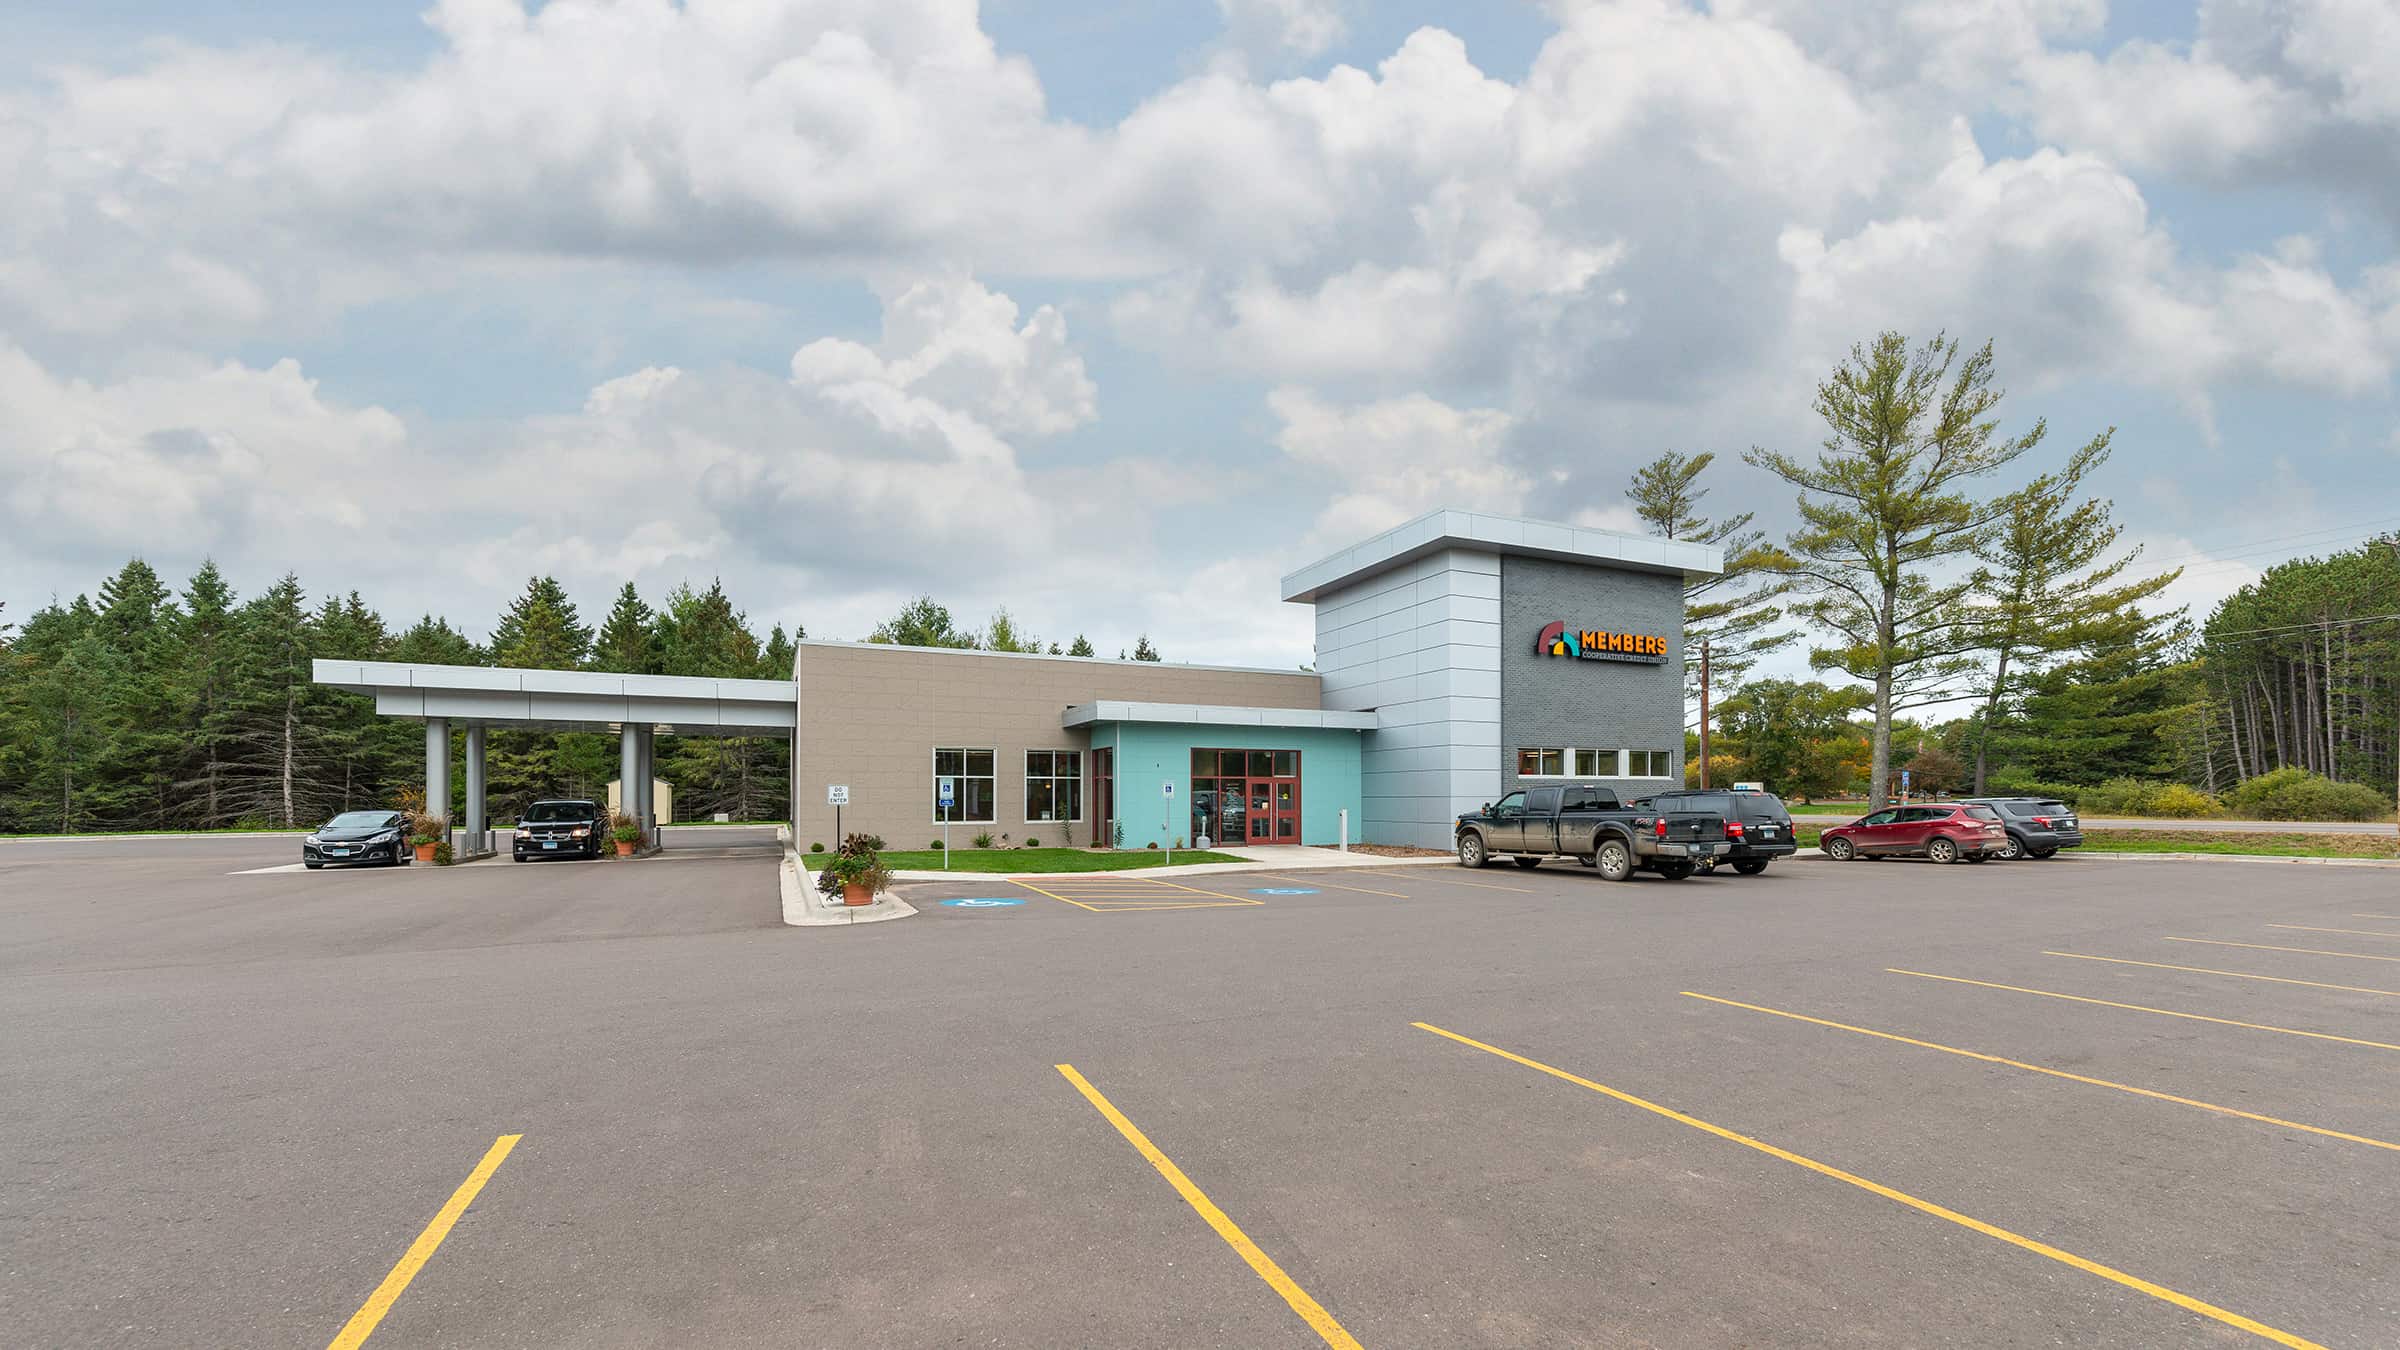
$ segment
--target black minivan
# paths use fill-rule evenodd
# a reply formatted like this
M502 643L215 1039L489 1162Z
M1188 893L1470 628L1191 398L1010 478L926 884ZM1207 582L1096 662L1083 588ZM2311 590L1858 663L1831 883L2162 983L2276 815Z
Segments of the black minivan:
M1661 810L1713 812L1723 817L1731 847L1715 861L1730 864L1736 873L1748 876L1761 874L1773 859L1788 856L1798 851L1793 822L1787 807L1774 793L1748 789L1679 789L1659 793L1636 804L1654 806Z

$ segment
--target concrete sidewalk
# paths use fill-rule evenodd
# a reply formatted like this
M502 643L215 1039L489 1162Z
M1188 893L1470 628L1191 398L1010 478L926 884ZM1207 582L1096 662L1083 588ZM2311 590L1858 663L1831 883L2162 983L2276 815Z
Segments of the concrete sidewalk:
M999 872L959 869L921 869L895 870L894 880L908 882L991 878L996 880L1076 876L1182 877L1266 869L1281 871L1421 865L1454 865L1455 860L1447 854L1421 857L1394 857L1343 851L1326 847L1269 845L1253 847L1218 848L1213 851L1242 858L1242 864L1213 863L1067 872Z

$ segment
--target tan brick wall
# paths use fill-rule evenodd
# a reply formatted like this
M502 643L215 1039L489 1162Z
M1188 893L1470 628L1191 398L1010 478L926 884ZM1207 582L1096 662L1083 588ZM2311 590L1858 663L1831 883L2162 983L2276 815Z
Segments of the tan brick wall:
M833 809L824 803L827 784L848 783L852 802L842 813L842 829L881 834L891 848L922 848L942 831L934 819L932 753L936 747L991 748L995 753L995 822L951 827L952 844L964 847L980 829L1021 841L1030 831L1047 844L1062 842L1058 825L1024 822L1024 751L1039 749L1089 750L1086 734L1059 725L1067 706L1104 700L1317 709L1319 680L1314 674L898 647L802 643L794 667L799 690L795 781L797 844L835 844ZM1074 842L1090 843L1089 787Z

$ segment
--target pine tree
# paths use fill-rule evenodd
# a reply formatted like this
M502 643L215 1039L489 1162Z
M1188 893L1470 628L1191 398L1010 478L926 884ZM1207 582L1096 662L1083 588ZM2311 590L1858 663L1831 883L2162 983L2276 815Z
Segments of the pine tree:
M1959 344L1939 336L1911 353L1906 337L1887 331L1870 346L1858 345L1818 391L1814 408L1830 432L1814 463L1755 447L1746 458L1798 488L1801 524L1773 565L1805 599L1794 610L1837 640L1810 653L1812 668L1841 671L1874 689L1870 809L1881 809L1889 796L1892 720L1899 710L1947 701L1978 669L1970 603L1973 578L1936 579L1936 571L1980 546L2003 508L1967 495L1969 482L1998 470L2041 443L2047 428L2039 421L2022 437L1998 438L1990 343L1959 362Z
M170 590L147 563L135 557L100 587L95 637L110 650L111 684L97 692L105 705L100 718L112 730L95 766L86 800L95 822L108 828L147 828L165 824L174 800L173 759L183 738L174 678L179 664L178 615Z
M168 823L214 828L229 822L220 805L226 729L226 704L235 658L235 594L213 561L205 561L185 588L179 635L182 660L177 679L178 725L186 729L186 742L173 767L179 806Z
M757 678L787 680L792 679L796 652L795 638L787 636L784 628L779 624L774 626L766 643L762 647Z
M1986 788L1990 733L2014 690L2012 674L2022 681L2050 662L2079 650L2120 648L2155 625L2137 609L2181 576L2179 567L2151 577L2119 580L2139 554L2138 548L2104 561L2121 532L2105 499L2078 500L2084 477L2107 462L2110 431L2070 455L2065 465L2004 499L2005 514L1974 554L1985 566L1980 575L1977 618L1984 647L1994 655L1975 743L1972 774L1973 790L1980 795Z
M900 612L880 626L868 637L867 642L913 646L957 648L972 648L978 645L978 634L958 629L948 609L926 596L921 596L903 607Z
M1131 657L1134 661L1159 662L1163 658L1151 643L1146 633L1139 636Z
M734 609L718 581L714 580L706 592L694 592L687 583L670 592L658 621L662 651L662 671L666 674L741 678L749 675L758 665L758 645L755 636L747 629L746 616Z
M632 674L656 674L663 669L656 612L641 599L633 582L624 583L592 646L590 661L592 669Z
M240 649L226 715L229 755L222 804L233 816L260 818L288 827L313 816L322 802L317 775L322 766L315 751L316 730L305 717L312 685L311 653L316 628L296 576L288 574L239 610L236 631Z
M464 634L450 626L445 619L426 614L392 642L388 655L390 660L422 664L485 665L485 653Z
M591 650L593 631L580 623L576 608L555 578L544 576L531 579L525 592L510 607L492 631L490 646L493 664L504 667L561 670L582 669Z
M1638 517L1661 537L1718 546L1725 552L1725 570L1714 576L1687 578L1684 590L1684 647L1687 699L1696 699L1702 642L1708 645L1712 681L1728 689L1741 682L1760 657L1790 643L1798 634L1778 626L1784 614L1777 601L1791 590L1791 583L1772 574L1775 557L1763 530L1751 528L1755 512L1742 512L1713 522L1698 513L1708 490L1695 484L1716 458L1710 451L1692 455L1670 451L1637 470L1627 494Z
M1065 654L1070 656L1083 657L1093 657L1095 653L1093 646L1084 635L1079 633L1069 646Z

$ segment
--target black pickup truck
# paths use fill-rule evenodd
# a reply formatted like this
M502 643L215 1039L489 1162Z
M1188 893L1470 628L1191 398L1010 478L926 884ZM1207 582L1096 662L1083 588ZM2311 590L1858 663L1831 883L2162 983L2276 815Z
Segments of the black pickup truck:
M1611 881L1625 881L1639 868L1673 881L1689 877L1702 859L1713 859L1730 847L1723 816L1714 811L1651 810L1622 804L1613 788L1587 784L1564 784L1512 792L1482 810L1456 818L1456 853L1461 866L1480 867L1493 858L1505 856L1521 868L1533 868L1546 858L1573 857Z

